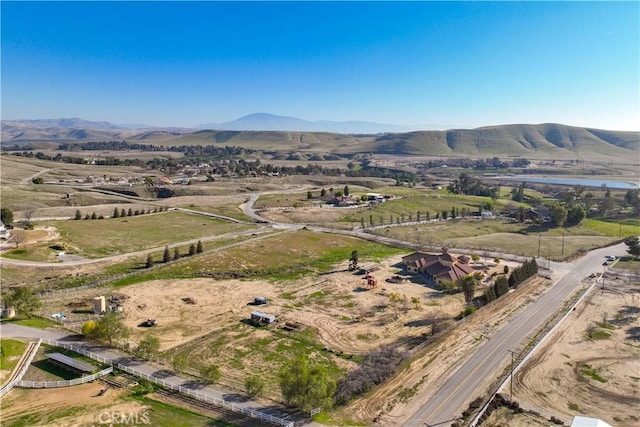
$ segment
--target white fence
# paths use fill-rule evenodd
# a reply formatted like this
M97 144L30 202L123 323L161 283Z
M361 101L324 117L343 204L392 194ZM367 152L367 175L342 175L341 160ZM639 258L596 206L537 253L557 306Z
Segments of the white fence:
M81 384L89 382L113 372L113 367L109 367L97 373L70 380L54 381L46 381L42 382L34 381L26 381L22 380L17 383L16 386L27 388L50 388L67 387Z
M9 391L20 381L25 374L31 363L36 354L39 347L42 342L42 339L39 339L37 343L30 349L31 353L27 357L27 358L22 365L20 370L13 380L12 380L0 389L0 397L5 395Z
M190 389L186 387L171 383L155 377L122 364L114 364L108 359L77 346L52 340L44 339L43 341L48 344L72 350L76 352L87 356L102 363L108 364L115 368L126 372L164 387L192 397L202 401L220 406L230 410L256 418L277 425L288 427L293 427L295 422L267 414L251 408L241 406L231 402Z

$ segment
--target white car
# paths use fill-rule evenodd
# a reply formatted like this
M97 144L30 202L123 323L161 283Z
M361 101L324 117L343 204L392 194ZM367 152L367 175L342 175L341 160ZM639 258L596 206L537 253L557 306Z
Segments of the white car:
M615 261L617 258L615 256L609 255L611 256L607 256L606 259L609 261Z

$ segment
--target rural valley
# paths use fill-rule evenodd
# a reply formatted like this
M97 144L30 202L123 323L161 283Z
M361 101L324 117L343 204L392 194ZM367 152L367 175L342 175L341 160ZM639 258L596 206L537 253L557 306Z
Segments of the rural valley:
M640 233L639 133L604 131L558 125L511 125L469 130L355 135L322 132L173 130L133 133L116 129L66 128L60 124L3 123L1 166L3 240L0 264L3 306L2 335L3 425L96 425L103 414L146 414L137 423L164 425L246 425L504 425L515 426L570 425L574 416L596 417L616 426L635 426L639 421L640 284L637 246ZM61 400L51 384L69 385L84 366L96 381L67 387L75 397ZM72 359L52 362L52 352ZM569 184L543 182L549 177Z

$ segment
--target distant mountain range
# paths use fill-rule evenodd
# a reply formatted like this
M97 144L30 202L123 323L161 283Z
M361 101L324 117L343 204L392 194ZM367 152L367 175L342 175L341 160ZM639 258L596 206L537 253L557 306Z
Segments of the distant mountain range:
M248 115L235 120L218 124L211 123L196 126L196 129L230 130L245 131L290 131L313 132L326 132L348 134L374 134L388 132L400 132L412 130L416 130L417 126L403 126L362 121L310 121L294 117L281 116L265 113L257 113Z
M191 144L220 144L270 151L330 154L367 153L409 155L496 156L542 155L569 158L618 158L640 162L640 132L603 130L555 124L518 124L482 127L474 129L430 130L405 132L379 132L388 125L365 122L310 122L302 119L264 114L252 114L233 121L213 126L214 130L198 130L182 128L139 128L135 125L117 125L107 122L86 121L81 119L62 119L2 121L2 144L45 141L129 140L176 145ZM341 128L341 133L321 130L323 126L327 129Z

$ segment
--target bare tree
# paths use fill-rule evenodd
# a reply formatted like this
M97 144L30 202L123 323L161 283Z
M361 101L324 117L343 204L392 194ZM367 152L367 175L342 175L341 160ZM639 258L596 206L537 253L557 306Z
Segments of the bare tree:
M23 243L26 241L26 237L25 231L21 230L13 230L12 234L11 232L12 239L15 245L15 248L17 248Z
M28 228L32 228L32 222L33 214L35 213L36 209L35 207L28 209L24 211L24 221L23 221Z

